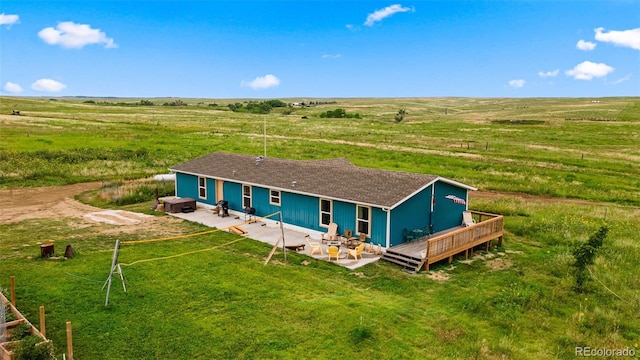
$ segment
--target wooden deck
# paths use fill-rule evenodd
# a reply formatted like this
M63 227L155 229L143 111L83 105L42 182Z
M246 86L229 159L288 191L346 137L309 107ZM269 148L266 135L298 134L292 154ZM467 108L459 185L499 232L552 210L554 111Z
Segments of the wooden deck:
M413 241L389 248L382 259L401 265L412 272L418 272L424 265L428 271L431 264L444 259L452 260L454 255L465 252L468 257L470 249L483 244L488 251L492 240L498 239L498 246L502 246L504 221L503 216L475 211L471 211L477 223L467 227L461 226L435 233Z

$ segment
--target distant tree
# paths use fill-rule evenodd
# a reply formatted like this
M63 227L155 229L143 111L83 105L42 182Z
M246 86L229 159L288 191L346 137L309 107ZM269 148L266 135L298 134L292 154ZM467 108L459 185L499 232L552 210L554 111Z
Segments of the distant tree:
M187 103L179 99L177 99L172 102L166 102L161 105L165 106L187 106Z
M407 114L405 109L401 108L395 116L395 121L399 123L399 122L403 121L406 114Z
M229 109L234 112L239 112L243 110L244 105L241 103L237 103L233 104L228 104Z
M140 101L140 105L143 106L153 106L156 105L152 102L148 100L144 100L144 99Z
M322 118L361 118L361 116L359 113L351 114L347 113L344 109L340 108L333 110L329 110L319 115Z
M236 112L246 112L258 114L267 114L271 112L273 108L280 107L288 107L288 104L280 100L274 99L276 100L259 101L261 102L253 101L245 101L244 104L240 103L230 104L227 105L231 111ZM208 106L212 106L211 104Z
M283 107L287 107L287 103L277 99L273 100L270 100L264 102L273 108Z
M248 112L252 113L263 114L267 114L271 111L272 107L266 102L254 102L252 101L247 104L246 108Z

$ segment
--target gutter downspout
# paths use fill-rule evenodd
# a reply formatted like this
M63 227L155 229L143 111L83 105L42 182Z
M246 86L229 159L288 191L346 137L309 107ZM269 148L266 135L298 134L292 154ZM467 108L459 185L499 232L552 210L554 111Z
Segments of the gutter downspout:
M429 218L429 233L432 234L433 232L433 216L435 201L435 184L436 183L432 184L431 195L431 200Z
M176 173L176 177L174 183L174 193L177 198L178 196L178 173Z
M470 210L468 209L469 199L469 190L466 190L465 208L465 212L466 211Z
M382 208L383 211L386 212L387 216L386 219L386 240L385 249L388 249L390 246L390 222L391 224L390 215L390 211L392 211L388 208Z

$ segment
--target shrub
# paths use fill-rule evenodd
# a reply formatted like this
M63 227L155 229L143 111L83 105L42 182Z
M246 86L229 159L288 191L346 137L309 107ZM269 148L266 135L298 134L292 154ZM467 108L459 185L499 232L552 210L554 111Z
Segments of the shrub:
M31 335L22 340L18 345L15 351L15 360L40 360L55 359L53 352L53 346L51 341L43 342L41 338Z
M31 336L31 325L25 322L23 322L19 324L13 329L11 340L19 340L24 339L30 336Z
M602 226L598 231L589 238L587 242L582 244L575 249L574 249L572 253L575 259L574 267L575 267L574 273L575 279L574 290L577 292L584 292L584 288L585 282L589 279L587 272L588 271L587 266L592 265L595 259L597 251L603 244L608 232L608 228L606 226Z

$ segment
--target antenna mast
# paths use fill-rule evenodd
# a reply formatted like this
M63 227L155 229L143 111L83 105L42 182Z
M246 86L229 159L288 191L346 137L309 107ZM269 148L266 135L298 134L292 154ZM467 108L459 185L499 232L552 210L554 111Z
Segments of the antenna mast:
M267 153L267 144L266 127L266 115L264 118L263 130L264 138L264 155L263 155L266 159Z

